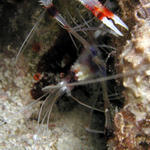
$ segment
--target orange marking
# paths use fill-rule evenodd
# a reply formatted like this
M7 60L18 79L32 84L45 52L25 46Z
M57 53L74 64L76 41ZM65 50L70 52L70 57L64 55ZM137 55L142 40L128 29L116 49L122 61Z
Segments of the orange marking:
M79 72L79 69L76 69L72 71L75 73L75 74Z
M39 73L37 73L33 76L34 80L39 81L41 78L41 74Z
M95 8L92 10L92 13L100 20L101 20L105 17L106 17L101 9L97 7L93 7Z
M103 10L103 14L104 12L105 16L111 19L112 19L112 18L114 15L110 10L104 7Z
M101 20L105 17L107 17L111 19L112 19L112 18L114 15L110 10L103 6L99 7L93 6L95 7L91 7L87 5L86 4L86 8L88 8L93 14L95 16L100 20Z

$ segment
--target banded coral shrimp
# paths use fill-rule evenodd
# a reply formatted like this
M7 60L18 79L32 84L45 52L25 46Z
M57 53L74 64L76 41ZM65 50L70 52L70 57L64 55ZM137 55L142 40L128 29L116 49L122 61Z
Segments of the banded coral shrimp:
M106 76L106 71L104 62L103 62L101 54L96 47L96 45L92 43L93 44L90 44L72 28L69 25L59 12L54 5L52 1L48 1L43 0L39 1L42 3L47 10L50 15L55 19L70 33L81 42L84 48L84 51L89 51L92 55L93 58L90 59L98 66L99 70L101 70L100 76ZM116 22L115 23L120 25L127 29L129 29L128 28L119 17L115 15L110 11L104 7L103 7L101 3L97 1L82 1L83 6L84 5L92 11L94 15L98 18L105 24L110 28L114 30L118 35L122 36L122 34L114 25L111 20L106 19L108 18L112 19ZM105 117L106 119L105 124L105 128L107 129L111 129L112 127L111 122L112 120L110 116L111 115L110 110L110 104L107 91L107 84L105 81L101 83L102 85L103 96L104 102ZM80 64L81 66L83 65L79 63L78 65L78 69L76 69L74 70L78 70L77 74L82 74L81 77L83 74L83 79L82 78L78 80L85 80L84 79L84 70L83 73L81 67L80 69ZM78 77L74 71L76 77ZM88 26L88 25L86 22L85 24ZM71 97L73 98L72 95ZM96 6L96 10L95 8ZM81 72L80 70L81 68ZM67 88L66 86L65 88Z

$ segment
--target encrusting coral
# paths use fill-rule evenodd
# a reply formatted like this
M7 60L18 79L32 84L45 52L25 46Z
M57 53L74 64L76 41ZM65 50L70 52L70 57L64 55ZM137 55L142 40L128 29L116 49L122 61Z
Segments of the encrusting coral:
M146 70L135 75L127 77L127 76L123 77L123 85L125 88L124 94L125 98L125 103L123 108L119 112L115 114L114 120L115 128L114 134L114 138L108 141L109 149L120 150L143 150L150 149L150 91L150 66ZM132 32L131 40L127 42L127 43L120 55L120 64L123 75L132 70L138 71L141 68L150 63L150 41L149 43L150 35L150 19L148 10L150 2L142 1L136 9L134 13L135 13L135 17L138 21L134 28Z

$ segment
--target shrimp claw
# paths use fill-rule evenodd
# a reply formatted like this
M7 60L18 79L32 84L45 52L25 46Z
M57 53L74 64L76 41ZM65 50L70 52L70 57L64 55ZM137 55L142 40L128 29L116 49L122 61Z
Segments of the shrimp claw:
M116 15L111 12L110 10L105 7L97 0L77 0L80 2L88 9L92 12L94 16L95 16L100 20L107 26L118 34L118 35L123 36L123 35L115 26L112 21L113 20L115 24L117 24L123 27L128 30L128 28L126 24Z

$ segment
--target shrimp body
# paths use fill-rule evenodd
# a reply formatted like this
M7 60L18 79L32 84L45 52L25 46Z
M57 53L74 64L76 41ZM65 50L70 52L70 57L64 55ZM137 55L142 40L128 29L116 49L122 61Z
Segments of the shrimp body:
M83 44L84 48L84 52L83 52L75 63L70 70L71 74L66 77L61 83L62 84L61 89L66 91L66 93L70 93L67 95L71 95L71 93L70 92L73 87L67 86L71 81L83 81L95 76L95 75L99 74L101 77L106 76L106 69L103 61L101 57L101 54L98 55L98 49L94 46L92 45L86 40L81 36L72 28L70 26L67 22L61 15L57 10L53 4L51 3L50 5L46 6L45 6L49 14L55 19L70 33ZM112 29L118 34L122 36L122 33L115 27L111 21L109 23L109 21L106 16L109 14L109 18L113 18L111 16L115 15L110 11L102 5L102 4L95 0L94 1L85 1L86 0L82 1L84 5L92 11L96 17L98 17L108 26ZM106 119L105 126L108 130L109 129L113 126L111 124L110 113L109 109L110 107L110 103L108 98L107 87L106 82L102 82L103 96L105 102L104 106L106 111L105 113ZM48 87L43 88L45 89L49 89L49 85ZM99 16L100 12L102 18ZM91 5L87 5L89 4L89 2L91 3ZM41 0L40 2L44 5ZM75 101L76 99L72 97Z
M111 19L116 23L114 24L118 24L120 25L126 29L128 30L128 28L126 24L117 16L110 11L110 10L105 7L97 0L77 0L79 1L88 9L92 12L95 17L96 17L101 21L107 26L118 34L118 35L123 36L123 35L115 26L112 21L107 19L107 18Z
M42 89L44 91L48 93L49 93L46 99L43 103L40 110L42 113L42 114L40 113L39 114L38 122L40 122L41 115L42 116L44 116L42 120L42 125L47 115L47 124L48 124L50 116L53 106L58 99L58 98L62 97L65 93L72 98L77 102L82 105L90 109L97 110L95 111L103 112L101 110L88 105L81 102L78 99L71 95L71 92L74 87L75 86L69 86L68 83L70 83L73 81L83 81L87 79L91 78L96 75L99 71L98 67L92 62L91 58L92 58L91 54L87 51L83 51L77 60L71 68L68 75L58 83L56 88L53 88L56 86L47 86ZM53 92L51 92L52 90L50 89L53 89ZM41 111L44 110L43 112Z
M95 65L95 62L91 59L93 59L93 55L88 51L86 51L84 50L78 59L71 68L71 71L74 72L75 79L78 81L80 81L85 80L94 76L100 71L96 63Z

